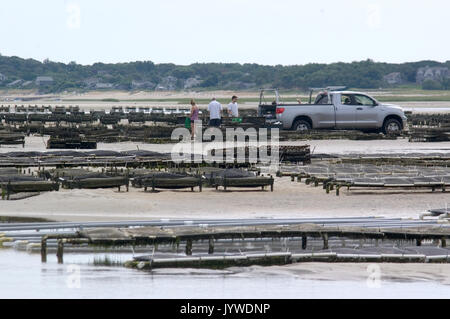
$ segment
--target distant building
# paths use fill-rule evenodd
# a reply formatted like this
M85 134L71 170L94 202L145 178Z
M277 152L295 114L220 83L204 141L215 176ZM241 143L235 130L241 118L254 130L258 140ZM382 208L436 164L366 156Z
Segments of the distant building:
M383 79L387 84L392 85L402 84L404 82L402 76L400 72L392 72L394 73L390 73L384 76Z
M449 68L445 67L431 67L428 66L420 68L417 71L416 78L416 82L421 84L425 81L429 80L436 81L442 81L443 79L450 78L450 73Z
M177 86L178 79L176 77L170 76L166 76L168 77L163 78L161 82L161 83L158 84L155 89L157 91L165 91L172 90L170 91L176 90Z
M154 83L150 81L137 81L133 80L131 83L132 90L133 89L151 89L155 88L155 83Z
M189 78L185 80L184 85L184 89L189 89L200 85L203 82L197 77L193 78Z
M7 87L12 87L21 85L24 81L25 80L20 79L18 80L16 80L8 84L7 83Z
M95 88L100 89L110 89L114 88L114 84L108 83L96 83Z
M52 85L54 81L52 77L48 76L40 76L36 78L35 82L37 86Z
M97 77L92 77L84 80L83 82L86 87L91 89L95 88L97 83L100 83L100 79L96 78Z
M23 82L21 86L24 87L25 87L29 86L33 84L33 81L27 81Z
M97 75L105 78L113 78L113 76L106 71L99 71L98 70Z

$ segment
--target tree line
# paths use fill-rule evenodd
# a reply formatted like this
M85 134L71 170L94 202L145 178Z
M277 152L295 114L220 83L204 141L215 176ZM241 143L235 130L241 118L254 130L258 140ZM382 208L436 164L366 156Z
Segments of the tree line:
M443 63L432 61L411 62L398 64L377 62L370 60L348 63L341 62L328 64L311 63L304 65L292 65L288 66L278 65L273 66L254 64L222 63L196 63L186 66L171 64L156 64L150 61L108 64L98 63L91 65L83 65L73 62L66 64L46 60L42 62L36 60L17 57L0 56L0 74L6 76L8 80L0 81L0 87L6 87L13 81L21 80L31 87L35 87L35 79L40 76L51 76L55 81L40 89L50 92L59 92L67 90L78 90L89 89L87 84L89 79L93 79L98 82L107 83L118 89L130 90L134 88L134 83L144 83L145 88L154 89L169 78L176 89L184 89L188 79L195 80L189 89L199 88L204 89L245 89L267 87L276 87L284 89L305 89L309 87L321 87L329 85L341 85L354 88L363 88L368 89L390 86L382 77L393 72L399 72L404 84L416 84L416 75L419 68L427 66L432 67L437 66L450 68L450 61ZM426 81L422 84L424 89L449 89L450 84L448 78L438 82L434 81Z

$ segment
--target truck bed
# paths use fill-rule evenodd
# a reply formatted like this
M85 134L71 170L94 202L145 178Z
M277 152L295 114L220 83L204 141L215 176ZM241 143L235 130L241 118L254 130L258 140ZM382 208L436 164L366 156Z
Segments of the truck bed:
M293 103L281 103L276 105L270 104L260 104L258 107L258 116L263 116L267 118L270 117L274 117L275 119L276 113L276 109L277 107L281 107L308 106L315 106L318 104L301 103L303 104Z

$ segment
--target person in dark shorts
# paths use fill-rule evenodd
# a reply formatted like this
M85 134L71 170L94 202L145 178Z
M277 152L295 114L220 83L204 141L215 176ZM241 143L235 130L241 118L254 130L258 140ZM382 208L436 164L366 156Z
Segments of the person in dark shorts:
M210 126L219 127L221 124L221 120L222 106L217 100L216 102L216 98L213 98L211 102L208 106L208 110L210 113L210 120L209 124Z

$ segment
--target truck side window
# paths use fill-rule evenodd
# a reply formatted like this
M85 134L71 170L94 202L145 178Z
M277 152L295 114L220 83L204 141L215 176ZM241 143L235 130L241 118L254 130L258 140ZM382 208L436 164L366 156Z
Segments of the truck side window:
M323 94L319 95L316 99L315 104L330 104L328 100L328 95L326 94Z
M375 104L375 102L373 100L366 96L365 95L355 94L354 97L354 99L356 103L356 105L370 106L374 106Z
M352 100L350 95L344 94L342 95L341 96L341 104L344 105L352 105L351 99Z
M325 95L321 94L319 95L318 95L316 99L314 104L323 104L324 96Z

